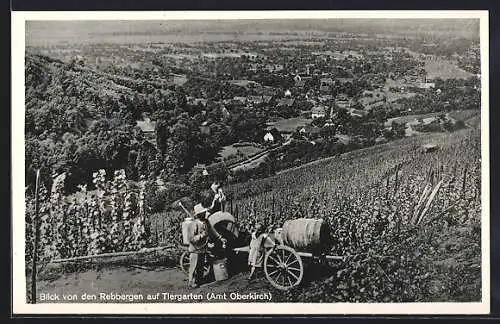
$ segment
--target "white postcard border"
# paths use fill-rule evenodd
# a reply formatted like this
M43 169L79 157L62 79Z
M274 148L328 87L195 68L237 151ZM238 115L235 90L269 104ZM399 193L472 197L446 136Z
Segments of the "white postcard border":
M14 314L285 314L289 315L310 314L479 314L488 314L490 309L490 228L489 123L489 35L488 10L436 11L425 11L169 11L115 11L60 12L12 11L12 36L11 40L12 50L12 184L13 255L12 310ZM388 19L409 18L438 18L442 19L473 18L480 19L481 67L482 93L481 103L482 193L482 302L466 303L197 303L113 304L26 304L25 258L24 195L25 184L24 179L25 152L24 147L24 101L25 21L30 20L185 20L201 19L212 20L237 19L327 19L329 18L384 18Z

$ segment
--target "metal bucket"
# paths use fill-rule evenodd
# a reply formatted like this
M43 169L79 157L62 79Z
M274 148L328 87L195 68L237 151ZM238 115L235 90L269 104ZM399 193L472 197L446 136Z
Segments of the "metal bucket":
M217 260L213 261L213 267L214 277L216 281L220 281L225 280L229 278L227 267L227 258Z

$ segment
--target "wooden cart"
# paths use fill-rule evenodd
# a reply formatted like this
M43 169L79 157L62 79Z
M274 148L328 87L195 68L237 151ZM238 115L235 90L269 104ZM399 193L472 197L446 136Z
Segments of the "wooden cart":
M274 234L264 234L264 251L263 269L267 280L277 289L285 291L295 288L301 284L304 274L304 258L309 259L315 259L320 262L324 262L328 260L345 261L346 257L342 256L326 255L314 255L308 252L297 251L293 248L284 244L275 238ZM249 246L238 248L233 249L236 253L243 252L249 253Z
M276 239L274 234L265 234L263 246L264 252L263 268L266 278L272 286L280 290L286 291L295 288L301 284L304 274L304 259L314 259L320 262L324 262L330 260L343 261L347 260L345 256L324 255L314 255L308 252L297 251L291 247ZM187 274L189 265L189 254L184 251L180 261L181 268ZM231 249L237 253L249 253L249 246L245 246ZM204 272L206 276L210 271L210 264L206 263Z
M315 261L322 262L333 260L345 262L346 256L341 256L327 255L322 251L317 254L304 251L298 251L284 243L281 238L281 234L277 232L264 234L262 247L264 250L263 270L268 281L276 288L284 291L293 289L301 284L304 276L304 259L314 259ZM249 245L241 247L240 243L242 238L236 226L236 221L232 215L228 213L220 212L209 216L208 220L211 224L227 241L228 245L226 251L232 251L236 253L248 253L250 249ZM186 250L182 255L180 259L180 265L182 270L187 274L189 269L189 254ZM204 263L204 274L208 275L211 270L210 256Z

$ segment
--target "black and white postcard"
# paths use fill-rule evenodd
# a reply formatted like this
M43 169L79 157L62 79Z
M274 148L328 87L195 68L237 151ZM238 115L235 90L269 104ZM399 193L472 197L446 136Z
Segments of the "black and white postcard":
M22 12L12 12L13 264L13 312L20 314L485 314L490 311L489 214L488 11L322 11Z

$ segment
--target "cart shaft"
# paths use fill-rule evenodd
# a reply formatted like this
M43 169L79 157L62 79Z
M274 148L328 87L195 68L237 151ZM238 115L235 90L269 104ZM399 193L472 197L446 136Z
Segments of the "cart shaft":
M326 258L324 259L331 260L343 260L346 258L343 256L327 255L322 257ZM311 253L307 252L298 252L296 253L302 257L309 257L311 258L316 257L320 258L322 256L316 256Z

